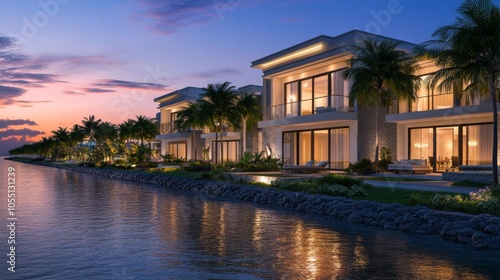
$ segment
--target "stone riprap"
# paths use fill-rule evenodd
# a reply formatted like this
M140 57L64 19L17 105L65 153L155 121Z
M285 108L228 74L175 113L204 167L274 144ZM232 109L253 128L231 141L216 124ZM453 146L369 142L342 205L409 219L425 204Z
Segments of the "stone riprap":
M163 186L171 189L186 190L246 201L251 201L262 204L282 207L306 213L323 215L354 223L380 227L390 230L398 230L409 233L417 234L436 235L442 238L474 246L479 248L500 249L500 217L485 214L477 215L439 211L432 210L423 206L410 207L398 204L383 204L370 201L361 201L340 197L321 196L282 190L264 189L252 186L241 185L203 180L195 180L175 178L136 171L125 171L109 169L89 168L78 166L59 165L59 167L80 172L106 176L112 178L120 179Z

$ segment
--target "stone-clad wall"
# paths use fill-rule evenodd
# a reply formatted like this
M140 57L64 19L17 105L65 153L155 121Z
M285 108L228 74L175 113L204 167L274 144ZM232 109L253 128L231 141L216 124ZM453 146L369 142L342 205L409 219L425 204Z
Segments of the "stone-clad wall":
M64 168L76 171L106 176L113 178L152 184L163 186L167 188L185 190L215 195L222 197L254 202L267 205L279 206L300 211L306 213L324 215L350 222L380 227L390 230L398 230L409 233L434 235L447 239L481 248L500 249L500 217L489 215L470 215L466 214L435 211L423 206L409 207L397 204L381 204L369 201L360 201L339 197L324 196L268 189L202 180L191 180L131 171L119 171L110 169L88 168L76 166L65 166Z
M375 154L375 139L376 135L375 122L375 113L376 111L374 107L369 107L361 105L358 105L358 137L357 141L358 153L358 161L364 158L368 158L373 161ZM397 125L393 123L386 123L386 116L388 113L388 108L383 106L379 107L379 148L384 147L389 148L393 160L396 159L397 147Z

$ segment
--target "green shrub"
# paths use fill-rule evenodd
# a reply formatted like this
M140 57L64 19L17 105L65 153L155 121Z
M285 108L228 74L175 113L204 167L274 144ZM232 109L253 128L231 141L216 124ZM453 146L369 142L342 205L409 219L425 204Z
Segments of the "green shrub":
M347 173L350 174L367 175L371 174L376 173L376 170L373 163L372 163L370 159L366 158L364 158L360 161L355 163L350 163L348 168L346 170Z
M203 161L194 161L196 162L191 162L182 166L182 169L188 171L196 172L205 171L210 171L213 169L213 165L209 162Z
M270 155L266 155L262 152L260 153L256 153L252 154L252 153L245 152L238 162L237 166L240 170L245 171L249 171L253 172L258 171L278 171L281 167L281 160Z
M330 184L332 185L335 184L341 185L347 187L351 187L355 185L360 186L367 187L371 186L369 184L365 184L362 179L361 179L339 174L328 174L318 179L319 183Z
M312 178L290 179L279 179L272 182L271 186L276 188L307 193L328 195L337 196L349 196L349 197L362 195L366 196L367 194L364 186L368 186L360 180L355 181L362 184L356 184L353 182L341 177L347 177L340 175L331 176L333 175L328 175L321 178ZM343 181L349 183L348 186L337 183L335 183L335 179L339 182Z
M380 158L378 162L378 171L383 172L389 171L388 170L388 165L392 163L393 163L390 151L387 147L384 146L380 148Z
M436 210L456 211L465 213L474 214L488 213L493 215L500 216L500 202L490 196L491 192L488 188L486 188L470 194L470 198L459 195L453 195L455 196L448 195L436 194L432 199L424 199L418 194L412 194L409 199L410 204L415 205L424 205Z

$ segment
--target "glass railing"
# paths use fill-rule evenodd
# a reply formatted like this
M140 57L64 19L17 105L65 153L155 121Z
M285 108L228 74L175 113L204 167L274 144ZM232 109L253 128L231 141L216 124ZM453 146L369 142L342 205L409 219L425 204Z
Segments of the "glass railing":
M297 102L293 102L271 106L271 114L270 119L274 120L277 119L315 114L335 111L342 112L354 112L353 107L348 106L348 97L344 96L325 96L323 97L319 97L314 99L304 100ZM330 106L327 104L333 104ZM298 109L300 104L300 110Z

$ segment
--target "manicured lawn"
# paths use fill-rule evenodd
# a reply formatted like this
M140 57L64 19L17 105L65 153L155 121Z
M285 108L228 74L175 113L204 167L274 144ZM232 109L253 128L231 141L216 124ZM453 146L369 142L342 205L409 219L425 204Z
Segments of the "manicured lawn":
M469 180L464 180L466 181L459 181L452 183L452 186L457 186L470 187L474 187L481 188L491 185L489 184L482 183L467 181Z
M384 203L394 203L405 204L409 205L409 199L412 193L418 193L422 198L429 199L433 198L437 192L430 192L414 190L410 190L394 188L387 188L373 187L368 189L367 188L368 196L360 196L352 197L352 199L359 200L367 200L379 202ZM438 193L445 195L455 195L455 193L443 192Z
M427 179L412 178L402 177L394 177L386 176L388 177L382 176L369 176L367 177L363 177L363 179L368 180L382 181L399 182L406 182L425 181L431 181L433 180Z

